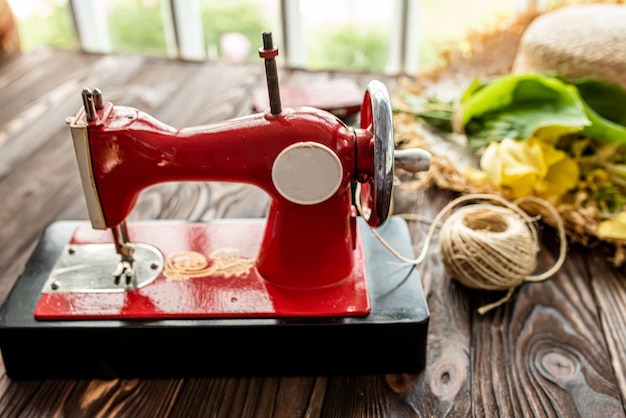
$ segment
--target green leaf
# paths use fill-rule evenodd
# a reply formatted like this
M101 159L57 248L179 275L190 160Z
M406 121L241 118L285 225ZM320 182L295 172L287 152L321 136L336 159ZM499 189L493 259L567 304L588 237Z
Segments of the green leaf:
M581 134L591 137L611 142L615 142L626 145L626 92L618 86L612 84L604 81L593 79L584 79L571 83L577 87L588 117L593 124L584 128Z
M572 82L577 88L584 102L600 116L612 122L626 127L626 91L616 85L600 80L587 78Z
M469 139L469 147L475 150L493 141L500 141L505 138L520 139L528 139L540 128L555 127L564 128L568 131L576 131L592 123L588 116L584 105L575 87L555 78L533 74L524 75L508 75L493 80L483 85L474 82L465 93L461 102L461 122Z
M452 132L452 121L454 114L454 107L452 104L439 101L434 98L429 98L420 96L407 92L403 92L400 96L402 103L394 105L394 111L409 113L421 118L431 125L446 132Z
M587 114L592 123L591 125L584 128L580 133L590 137L611 142L616 142L626 146L626 127L620 125L602 117L592 109L588 107L586 107Z
M445 110L425 110L417 114L417 115L423 119L431 125L445 132L452 132L453 130L452 124L453 112Z

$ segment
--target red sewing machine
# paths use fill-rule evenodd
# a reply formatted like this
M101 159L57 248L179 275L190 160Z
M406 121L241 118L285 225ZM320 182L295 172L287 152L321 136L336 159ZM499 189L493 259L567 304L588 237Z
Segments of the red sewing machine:
M210 125L175 129L136 109L106 103L100 90L82 90L83 108L68 120L91 222L60 222L50 225L1 311L0 344L7 372L13 378L84 377L149 377L230 374L358 373L417 372L424 366L428 311L417 270L396 260L375 238L369 228L375 228L403 255L413 256L407 225L400 219L388 218L395 164L413 171L429 169L429 154L419 150L394 152L391 105L385 85L375 80L368 85L361 110L360 128L352 129L331 114L311 107L281 109L275 58L278 52L267 32L259 55L265 59L270 111ZM155 221L125 223L140 192L149 185L169 181L218 181L250 183L263 189L272 199L267 219L216 220L211 222ZM351 192L356 181L362 184L362 216L358 216Z

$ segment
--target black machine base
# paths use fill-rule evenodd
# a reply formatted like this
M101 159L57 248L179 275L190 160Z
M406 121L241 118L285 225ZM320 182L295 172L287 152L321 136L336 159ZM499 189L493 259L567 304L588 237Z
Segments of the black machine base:
M8 376L17 380L59 378L145 378L253 375L292 375L414 373L421 371L425 364L429 311L416 267L401 263L381 245L363 221L358 219L365 254L371 309L370 314L364 317L277 319L242 318L234 319L37 321L32 315L45 282L57 259L79 222L57 222L48 227L12 291L0 310L0 347ZM410 257L413 253L408 228L403 219L391 218L378 231L399 253Z

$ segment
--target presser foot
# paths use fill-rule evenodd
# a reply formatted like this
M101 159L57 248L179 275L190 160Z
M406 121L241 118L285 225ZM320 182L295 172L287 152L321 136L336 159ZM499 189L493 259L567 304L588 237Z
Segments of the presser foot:
M124 283L128 289L132 289L137 288L137 279L135 273L135 262L134 255L137 247L129 241L128 232L126 222L124 222L111 230L115 245L116 252L120 255L121 259L112 274L116 287L120 284L121 279L124 278Z
M114 280L114 284L118 287L123 278L124 278L123 282L128 288L133 289L137 287L137 281L135 273L134 261L120 261L117 265L112 275Z

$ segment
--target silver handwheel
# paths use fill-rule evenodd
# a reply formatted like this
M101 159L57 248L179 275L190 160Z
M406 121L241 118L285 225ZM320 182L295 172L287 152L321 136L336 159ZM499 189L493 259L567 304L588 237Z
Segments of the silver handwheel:
M382 225L388 217L392 193L394 172L394 149L393 126L391 103L387 89L383 83L375 80L368 84L361 110L360 121L360 127L370 131L374 138L374 175L361 185L361 206L364 220L372 227L377 227Z

